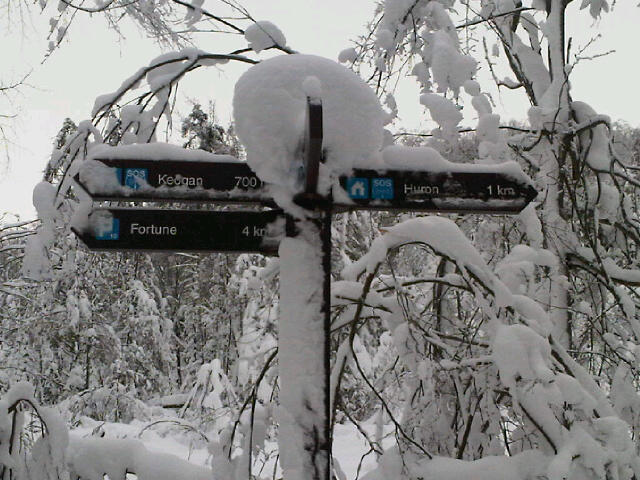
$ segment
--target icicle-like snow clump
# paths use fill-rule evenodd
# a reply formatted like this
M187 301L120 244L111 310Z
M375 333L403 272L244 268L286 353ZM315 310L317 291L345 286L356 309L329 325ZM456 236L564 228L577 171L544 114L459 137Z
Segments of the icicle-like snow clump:
M304 131L307 93L304 81L313 76L319 81L323 106L323 148L331 175L349 171L355 161L369 158L378 152L382 146L384 113L374 92L353 72L333 61L317 56L296 54L277 57L264 61L245 72L236 84L233 105L238 136L246 148L248 163L263 181L283 186L295 192L298 172L302 163L302 142Z

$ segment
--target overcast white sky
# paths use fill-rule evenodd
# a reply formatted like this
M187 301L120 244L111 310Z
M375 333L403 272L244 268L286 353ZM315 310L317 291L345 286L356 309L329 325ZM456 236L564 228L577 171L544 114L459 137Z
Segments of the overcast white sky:
M24 28L7 29L0 25L0 57L3 67L2 78L6 80L32 68L33 73L28 82L34 87L24 89L14 102L18 115L14 127L10 165L0 167L0 211L20 214L25 219L35 216L31 203L31 191L48 160L53 139L66 116L77 122L88 117L96 96L115 90L124 79L161 52L158 47L131 27L124 29L126 40L120 41L115 33L106 31L103 21L84 17L74 24L64 45L45 64L40 65L47 46L48 17L40 17L35 12ZM580 12L580 21L569 24L569 34L575 36L573 51L577 51L594 33L602 33L602 39L589 52L593 54L610 50L617 50L608 56L580 63L574 72L572 97L589 102L598 112L640 126L640 97L637 93L640 10L631 0L621 0L611 14L606 15L594 26L587 12ZM274 21L284 32L291 47L303 53L312 53L336 59L339 51L351 45L349 40L364 32L364 25L371 17L374 5L371 0L248 0L243 2L257 19ZM232 65L221 71L210 69L198 73L180 89L182 94L203 104L215 100L223 124L229 121L234 81L247 66ZM417 89L407 84L400 96L400 115L409 128L429 127L428 119L417 104ZM520 95L505 92L499 97L494 97L504 118L524 118L527 109ZM225 53L243 45L240 37L225 38L209 34L200 39L199 47L209 51Z

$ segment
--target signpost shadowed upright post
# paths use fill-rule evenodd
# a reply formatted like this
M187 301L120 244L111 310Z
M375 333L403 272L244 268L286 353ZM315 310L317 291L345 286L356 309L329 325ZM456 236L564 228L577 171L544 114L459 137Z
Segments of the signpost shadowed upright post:
M304 151L304 170L305 178L304 191L294 196L294 202L298 205L313 213L312 221L319 230L322 272L322 294L321 311L323 323L323 338L318 340L322 345L322 372L323 414L319 416L320 420L318 430L323 432L324 438L320 437L317 447L321 453L318 457L319 461L326 452L325 465L316 465L317 469L325 468L325 480L331 480L331 456L332 446L330 413L331 409L330 398L331 306L331 255L332 203L329 192L324 196L318 192L318 181L320 170L320 164L323 160L322 144L323 136L323 120L322 103L320 99L308 97ZM307 380L313 382L313 378Z

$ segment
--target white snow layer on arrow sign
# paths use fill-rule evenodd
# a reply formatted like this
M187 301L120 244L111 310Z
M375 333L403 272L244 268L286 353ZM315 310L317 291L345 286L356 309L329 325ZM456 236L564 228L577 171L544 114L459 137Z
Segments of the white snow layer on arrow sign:
M356 161L364 162L378 154L383 142L384 113L374 92L353 72L331 60L316 56L296 54L268 59L252 67L243 74L236 84L233 103L234 117L238 135L247 150L247 162L263 181L280 185L290 192L297 189L297 177L302 161L302 143L304 132L307 96L319 93L323 104L323 148L326 153L326 161L332 175L348 173ZM315 85L312 92L307 88L310 84ZM309 82L310 77L317 79Z
M138 178L139 190L134 190L130 187L121 185L116 175L116 168L105 165L99 160L147 160L160 162L164 161L175 162L207 162L212 164L211 169L215 168L214 162L237 163L244 163L232 156L211 153L201 150L193 150L166 143L157 142L155 143L112 146L105 144L94 145L90 149L87 159L81 163L78 170L80 181L91 193L116 194L127 197L140 191L148 192L154 189L143 180ZM191 189L185 185L172 189L174 195L187 194ZM135 168L135 162L130 166Z
M193 150L180 147L181 146L160 142L153 143L112 146L105 144L100 144L92 147L88 156L89 159L129 159L163 161L161 160L176 161L207 162L241 162L236 158L229 155L214 154L203 150Z
M503 175L526 185L534 185L533 181L524 172L518 163L514 161L510 161L499 163L484 163L480 164L458 163L451 162L442 157L439 152L430 147L412 147L400 145L392 145L383 149L382 154L383 163L380 167L396 170L421 171L436 173L440 172L471 173L494 173ZM358 167L367 167L358 163ZM370 165L376 168L379 166Z

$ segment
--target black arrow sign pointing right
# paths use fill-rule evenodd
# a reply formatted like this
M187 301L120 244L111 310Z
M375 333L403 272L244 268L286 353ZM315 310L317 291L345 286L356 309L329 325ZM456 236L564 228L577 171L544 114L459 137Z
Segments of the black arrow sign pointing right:
M352 175L340 177L340 185L353 204L343 202L336 206L343 209L398 210L434 212L509 214L518 213L537 197L537 192L531 184L502 172L480 171L437 172L400 170L373 170L355 169Z

